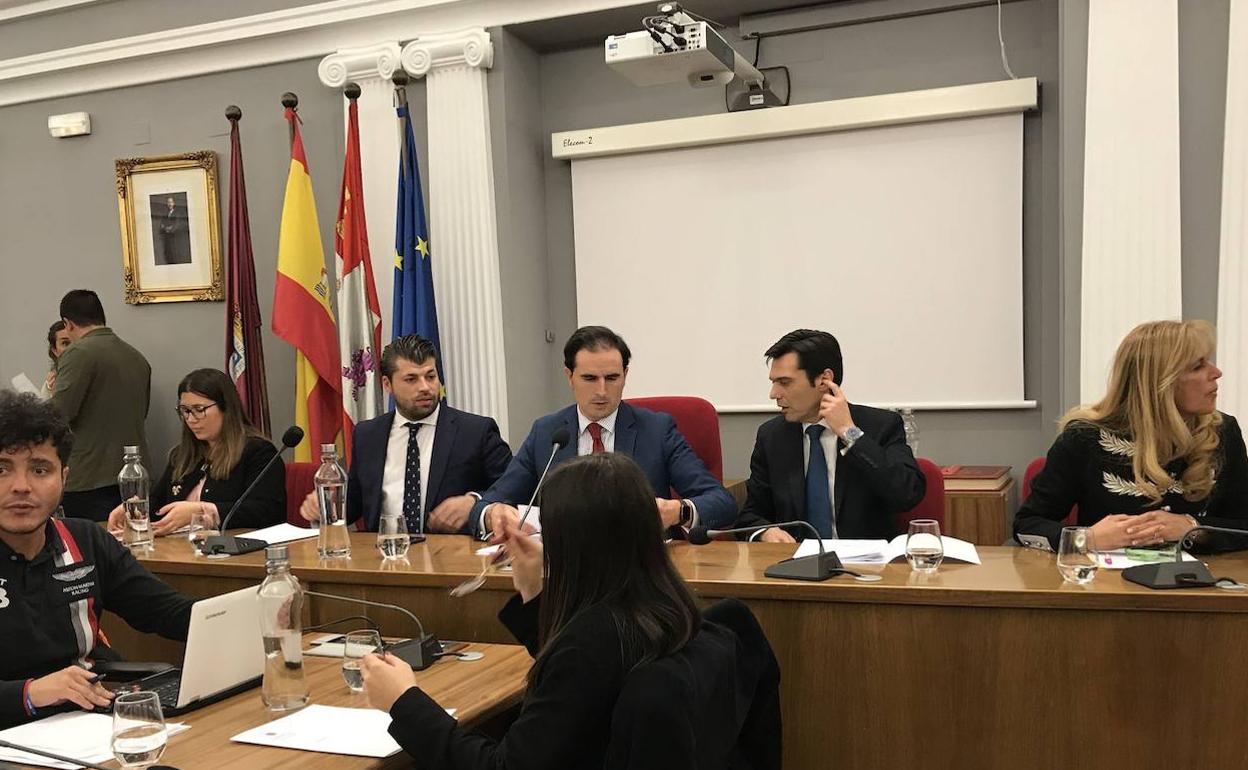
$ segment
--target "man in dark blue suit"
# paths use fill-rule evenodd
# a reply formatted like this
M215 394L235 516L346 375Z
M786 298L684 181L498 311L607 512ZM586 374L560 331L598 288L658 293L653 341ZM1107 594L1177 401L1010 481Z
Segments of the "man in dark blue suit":
M347 491L347 518L352 523L363 516L367 529L376 532L382 513L405 517L409 532L455 533L467 530L468 518L480 492L495 483L507 467L512 455L494 419L457 410L440 401L441 385L437 370L437 353L431 342L413 333L395 340L381 354L382 387L394 397L396 410L356 425L352 436L352 458ZM304 503L300 511L309 521L318 516L314 493Z
M470 515L471 530L481 537L502 533L506 524L519 522L518 506L527 503L550 456L554 433L564 428L571 440L556 453L552 466L579 455L615 451L630 455L646 474L654 491L664 527L703 525L711 527L728 525L737 516L734 500L691 449L670 415L630 406L621 402L631 353L623 339L606 327L590 326L576 330L564 347L565 372L576 403L558 412L539 418L503 476L483 494ZM668 499L669 490L675 490L680 498Z

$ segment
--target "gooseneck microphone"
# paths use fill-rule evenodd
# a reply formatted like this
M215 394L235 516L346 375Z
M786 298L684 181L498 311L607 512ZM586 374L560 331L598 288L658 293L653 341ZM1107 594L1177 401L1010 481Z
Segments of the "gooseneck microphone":
M556 430L552 436L551 452L545 467L537 483L530 499L521 516L517 529L522 529L554 460L555 455L570 441L570 433L566 427L562 426Z
M869 580L876 576L864 576L845 569L836 553L826 551L819 533L810 523L803 520L787 521L756 526L718 530L697 526L689 530L687 541L693 545L705 545L718 535L752 533L771 528L803 527L811 532L818 545L820 553L809 556L785 559L766 568L764 572L765 577L813 581L823 581L834 575L848 574L860 579L865 577Z
M385 651L405 661L415 670L423 670L432 665L443 651L441 644L434 635L426 633L420 620L415 614L398 605L373 601L357 598L304 590L305 595L375 607L388 609L405 615L416 623L418 630L418 637L404 642L394 643L386 646Z
M1199 525L1186 532L1175 545L1175 561L1133 566L1122 571L1124 579L1152 589L1207 587L1223 584L1222 587L1242 590L1243 584L1228 577L1215 578L1202 561L1182 561L1182 553L1193 544L1195 537L1204 532L1233 536L1248 542L1248 531L1205 525Z
M200 542L200 553L211 556L216 555L233 556L263 550L268 544L260 539L227 536L223 534L206 538ZM275 453L235 502L227 514L219 524L219 531L223 533L227 530L227 525L243 503L275 463L279 461L284 450L294 448L303 440L304 432L299 426L290 426L282 436L283 448Z
M94 770L115 770L113 768L79 759L56 754L42 749L20 745L0 739L0 747L19 751L69 764L74 767L92 768ZM147 770L175 770L177 769L166 765L151 765ZM14 767L5 763L0 762L0 768Z

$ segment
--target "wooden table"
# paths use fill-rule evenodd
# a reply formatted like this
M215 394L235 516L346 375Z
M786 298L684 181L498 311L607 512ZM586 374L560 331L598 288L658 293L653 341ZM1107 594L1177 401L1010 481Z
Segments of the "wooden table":
M767 565L790 554L793 546L761 543L716 542L703 547L673 544L670 551L678 568L704 600L738 596L752 608L765 629L781 664L786 768L956 768L1152 767L1173 755L1182 767L1248 768L1248 743L1239 736L1238 715L1248 713L1248 670L1242 652L1248 636L1248 595L1213 589L1152 591L1124 582L1119 573L1103 571L1089 587L1063 584L1050 554L1005 547L980 547L983 566L947 563L933 576L914 575L903 562L879 568L883 582L863 585L843 577L820 583L770 580L761 575ZM466 599L450 599L448 589L480 569L475 544L460 536L435 536L410 551L408 564L386 565L377 556L372 535L355 534L351 561L318 562L313 540L291 544L293 572L315 589L394 602L414 610L441 638L496 642L510 641L493 615L511 594L508 576L491 575L484 588ZM174 585L197 596L224 592L262 579L264 558L257 553L217 563L191 556L187 543L162 540L144 563ZM108 624L114 643L134 659L177 649L152 643ZM1237 555L1206 559L1214 573L1248 581L1248 557ZM353 613L348 605L311 600L314 622ZM386 634L411 634L410 622L372 610Z
M230 737L274 718L267 712L257 688L168 721L187 723L192 728L171 738L161 763L187 770L213 770L224 767L305 770L320 768L350 769L411 767L411 759L403 752L383 760L325 754L231 742ZM516 645L470 644L464 651L482 651L484 659L464 663L450 657L416 674L418 684L443 707L456 710L455 717L464 726L476 725L520 703L531 659L524 648ZM314 704L367 709L364 695L351 693L341 676L341 659L305 655L304 663Z

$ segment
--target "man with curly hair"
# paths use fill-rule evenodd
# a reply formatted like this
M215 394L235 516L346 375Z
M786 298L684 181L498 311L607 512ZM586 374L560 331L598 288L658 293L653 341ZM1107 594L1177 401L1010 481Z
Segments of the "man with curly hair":
M0 392L0 729L65 710L106 706L112 698L89 669L98 660L118 660L98 626L103 610L111 610L136 629L185 642L193 599L183 596L149 573L131 554L101 527L87 520L52 518L62 497L73 440L68 424L55 406L32 395Z

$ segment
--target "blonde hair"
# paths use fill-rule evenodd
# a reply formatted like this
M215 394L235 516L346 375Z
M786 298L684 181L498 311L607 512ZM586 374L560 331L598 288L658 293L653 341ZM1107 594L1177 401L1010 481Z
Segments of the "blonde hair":
M1174 481L1163 467L1177 458L1187 459L1187 466L1180 477L1184 499L1195 501L1208 497L1214 485L1218 459L1220 413L1184 417L1176 405L1175 388L1179 376L1201 359L1212 357L1215 347L1215 329L1208 321L1157 321L1140 324L1123 339L1116 352L1106 394L1095 404L1073 408L1061 420L1062 429L1073 422L1084 422L1112 432L1127 434L1134 440L1135 448L1132 464L1135 482L1155 501L1159 501Z

